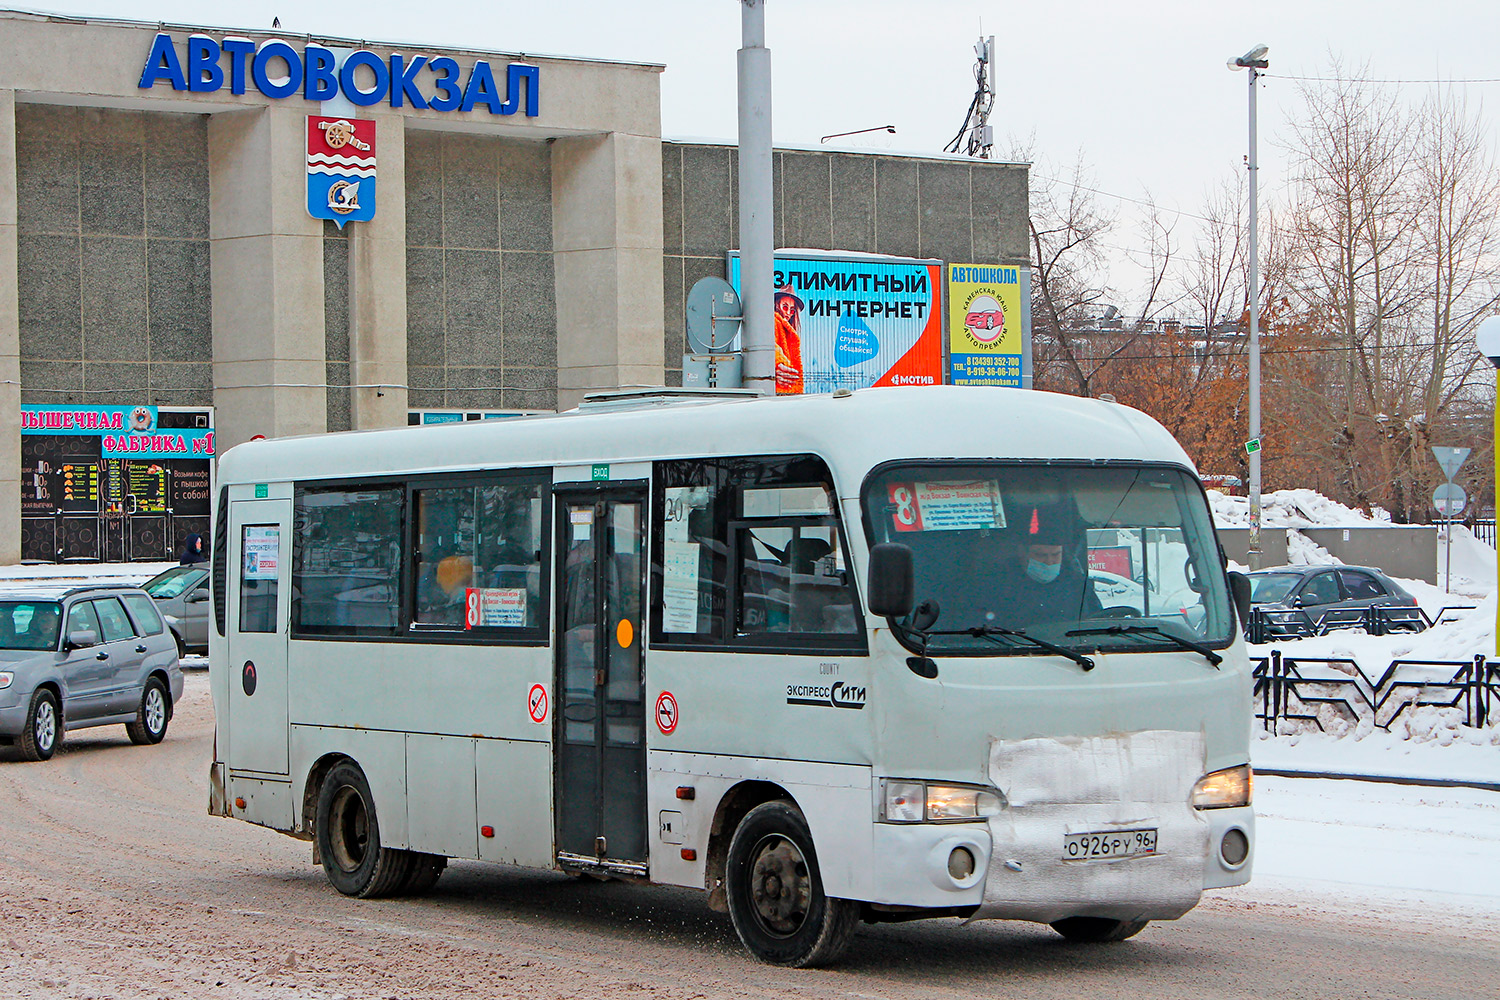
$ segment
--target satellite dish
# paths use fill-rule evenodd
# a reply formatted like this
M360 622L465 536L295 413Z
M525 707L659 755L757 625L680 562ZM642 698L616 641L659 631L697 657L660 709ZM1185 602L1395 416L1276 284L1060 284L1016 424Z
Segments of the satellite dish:
M733 351L740 329L742 318L742 309L739 296L727 281L716 277L705 277L698 280L689 292L686 308L686 332L690 352L701 354L721 354Z

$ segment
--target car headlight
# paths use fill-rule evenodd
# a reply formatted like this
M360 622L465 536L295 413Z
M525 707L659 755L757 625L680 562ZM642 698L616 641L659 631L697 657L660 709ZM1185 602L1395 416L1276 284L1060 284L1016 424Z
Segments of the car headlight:
M995 789L976 786L934 783L899 779L882 779L882 821L892 823L949 822L971 821L999 814L1004 806L1004 796Z
M14 673L7 671L0 671L0 689L8 688L12 684L14 677Z
M1194 786L1190 798L1191 805L1197 809L1207 809L1248 806L1252 799L1253 773L1250 765L1246 764L1209 773L1198 780Z

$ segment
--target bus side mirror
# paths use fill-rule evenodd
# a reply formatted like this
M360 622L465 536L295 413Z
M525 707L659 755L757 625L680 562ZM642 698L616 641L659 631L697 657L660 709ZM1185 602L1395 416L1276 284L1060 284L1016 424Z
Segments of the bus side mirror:
M874 614L890 618L902 617L911 612L914 601L914 556L909 546L898 543L880 543L871 548L868 586L870 611Z
M1232 598L1240 621L1243 625L1248 624L1251 611L1251 601L1252 587L1251 582L1245 574L1235 571L1231 571L1227 574Z

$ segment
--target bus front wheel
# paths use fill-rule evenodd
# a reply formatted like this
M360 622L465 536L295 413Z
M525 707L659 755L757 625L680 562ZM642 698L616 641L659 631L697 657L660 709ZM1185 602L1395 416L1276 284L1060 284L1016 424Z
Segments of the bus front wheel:
M812 967L833 963L844 953L858 924L859 908L855 901L827 897L824 891L809 829L801 811L787 801L766 802L750 811L736 828L729 846L726 867L727 900L732 922L743 944L759 961L789 967Z
M343 894L363 898L387 896L399 891L408 879L411 865L409 852L381 847L376 809L367 779L358 766L347 762L335 766L329 773L320 790L316 816L316 836L322 865L331 884Z

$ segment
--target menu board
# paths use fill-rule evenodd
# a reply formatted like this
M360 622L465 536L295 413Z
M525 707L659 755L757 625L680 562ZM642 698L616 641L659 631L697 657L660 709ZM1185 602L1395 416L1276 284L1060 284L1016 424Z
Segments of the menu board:
M131 512L146 513L165 513L167 504L167 474L163 463L151 461L128 461L126 476L127 488L131 501Z
M70 461L66 461L59 466L59 505L64 511L98 513L100 501L100 470L96 460L88 458L80 460L76 457Z

